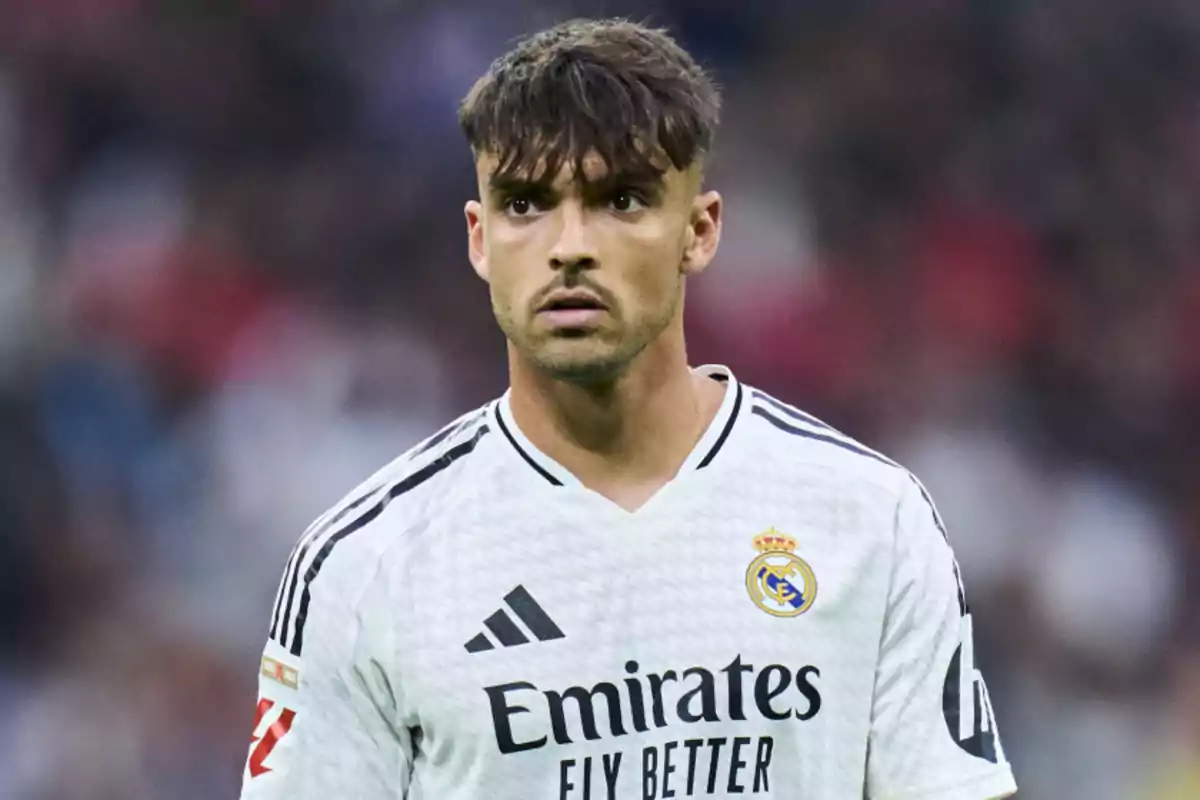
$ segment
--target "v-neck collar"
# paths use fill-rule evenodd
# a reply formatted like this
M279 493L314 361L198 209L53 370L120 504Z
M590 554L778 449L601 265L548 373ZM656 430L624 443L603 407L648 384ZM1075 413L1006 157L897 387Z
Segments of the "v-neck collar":
M693 369L696 373L725 384L726 392L718 411L684 462L673 480L677 480L686 474L709 466L725 444L741 411L743 390L730 369L721 365L705 365ZM578 478L558 462L542 452L528 440L513 418L511 408L511 388L492 404L490 414L498 430L526 464L552 486L586 488Z

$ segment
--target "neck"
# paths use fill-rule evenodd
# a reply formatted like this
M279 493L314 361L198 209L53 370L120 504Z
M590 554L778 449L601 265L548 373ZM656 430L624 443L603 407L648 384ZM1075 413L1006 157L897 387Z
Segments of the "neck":
M601 490L632 484L660 486L674 476L718 410L724 389L716 383L693 375L688 365L681 333L667 330L617 378L602 383L583 385L557 380L540 371L510 349L511 407L514 419L533 444L571 472L585 484Z

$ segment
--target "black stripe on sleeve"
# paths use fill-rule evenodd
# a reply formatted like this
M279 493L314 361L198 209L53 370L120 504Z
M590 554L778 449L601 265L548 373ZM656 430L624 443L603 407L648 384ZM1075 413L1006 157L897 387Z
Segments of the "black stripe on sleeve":
M780 419L766 409L760 406L755 406L751 412L766 420L779 429L790 434L833 445L840 448L875 460L890 466L896 466L893 462L865 448L841 439L792 425L785 421Z
M701 469L706 467L712 461L727 439L738 417L742 400L742 388L739 383L736 387L736 394L733 407L729 417L717 440L711 449L705 456L696 468Z
M970 608L965 595L965 591L957 561L953 561L953 568L956 585L958 603L960 611L960 616L967 616L970 612Z
M279 644L284 644L287 640L289 629L289 624L300 576L301 565L311 548L314 542L342 519L350 512L357 508L376 495L381 486L376 486L345 507L306 538L298 548L298 553L293 564L289 568L291 572L290 585L287 594L286 610L282 616L282 627L278 637Z
M505 601L538 639L542 642L565 637L561 630L524 587L519 585L504 597Z
M930 496L923 485L913 476L909 475L917 486L923 498L929 507L934 522L944 538L948 541L948 535L944 524Z
M885 464L903 469L899 464L875 452L848 441L832 439L822 433L803 431L792 426L756 407L755 412L776 426L788 432L837 445L853 452L870 457ZM846 436L820 420L781 402L761 391L755 389L753 396L796 420L803 421L830 433ZM948 539L946 528L928 492L916 477L909 472L910 478L918 488L921 495L929 507L935 524L944 537Z
M287 592L288 580L298 554L301 548L301 544L299 541L292 549L285 566L284 572L277 594L272 615L269 639L275 639L278 632L279 620L284 598Z
M853 440L850 436L815 417L786 404L759 390L755 390L751 393L757 399L768 404L776 410L797 421L805 423L819 429L820 433L809 438L816 438L825 441L819 437L828 434L839 436L840 446L845 446L853 452L860 453L881 462L897 468L904 469L899 464L883 455ZM776 418L780 422L784 421ZM797 435L806 435L802 433Z
M478 429L473 437L450 448L439 458L418 470L390 488L377 503L362 515L328 538L317 553L304 576L304 587L296 617L294 634L289 649L293 655L300 656L302 652L306 620L311 599L311 585L319 574L324 563L341 540L361 529L379 516L391 501L412 490L450 466L457 460L473 451L481 439L490 430L485 424Z
M277 639L281 645L286 644L291 616L300 577L301 564L315 541L341 521L347 514L363 505L367 501L377 496L378 491L386 484L381 484L375 486L339 511L335 516L320 525L319 529L305 539L299 549L299 556L295 559L295 563L288 568L291 572L290 585L287 594L286 610L282 617L282 630ZM450 425L434 437L453 434L476 419L478 414L460 425ZM278 624L278 619L273 626L271 636L275 638L275 628Z
M794 419L806 422L816 427L826 430L834 430L831 426L815 417L790 406L760 390L754 390L752 394L757 399L770 405L777 410Z
M413 453L414 457L424 453L436 446L446 439L458 432L464 429L475 421L482 415L483 411L476 411L460 422L450 424L434 435Z
M300 555L297 559L295 549L285 569L285 576L291 574L290 587L287 592L287 609L283 617L284 624L282 636L278 639L281 644L287 639L288 621L290 617L299 575L299 566L315 539L326 532L352 511L360 506L375 495L383 484L373 487L362 496L340 510L332 519L321 523L319 528L312 536L306 537L299 549ZM449 424L435 434L415 451L412 457L420 455L430 450L451 436L465 429L480 418L482 411L476 411L460 422ZM275 638L279 622L279 608L282 604L285 592L281 592L277 601L272 623L270 638ZM295 569L293 574L293 560Z

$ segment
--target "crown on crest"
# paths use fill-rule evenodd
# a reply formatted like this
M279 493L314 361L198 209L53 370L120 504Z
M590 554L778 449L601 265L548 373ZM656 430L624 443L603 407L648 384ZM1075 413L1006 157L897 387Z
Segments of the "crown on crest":
M771 527L771 528L755 537L753 541L755 548L763 553L776 552L791 552L796 549L797 543L795 539Z

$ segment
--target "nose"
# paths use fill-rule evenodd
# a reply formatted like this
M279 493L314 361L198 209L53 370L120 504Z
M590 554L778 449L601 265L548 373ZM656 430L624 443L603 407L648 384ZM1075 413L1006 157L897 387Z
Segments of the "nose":
M583 270L595 268L598 258L589 221L586 212L579 203L563 202L558 206L557 215L559 224L556 239L549 253L550 267L555 270Z

